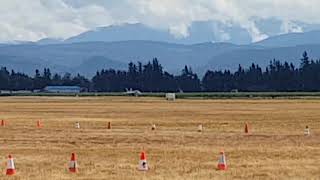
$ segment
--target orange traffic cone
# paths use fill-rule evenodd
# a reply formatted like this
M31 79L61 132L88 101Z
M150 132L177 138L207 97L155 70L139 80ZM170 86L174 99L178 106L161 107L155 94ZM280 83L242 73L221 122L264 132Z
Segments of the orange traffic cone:
M69 172L74 173L78 172L77 158L75 153L72 153L70 162L69 163Z
M8 156L7 166L6 175L14 175L16 172L15 168L14 161L11 155Z
M3 120L1 120L1 126L4 127L5 125L5 121Z
M108 124L107 129L111 129L112 127L111 126L111 122L108 122Z
M247 123L245 123L245 133L248 134L249 132L249 128Z
M37 127L40 128L42 127L41 121L39 119L37 122Z
M141 171L148 171L149 169L147 162L146 154L143 150L143 152L141 152L140 157L139 165L138 169Z
M219 160L217 168L219 169L217 170L227 170L227 165L225 155L223 151L221 151L220 154Z

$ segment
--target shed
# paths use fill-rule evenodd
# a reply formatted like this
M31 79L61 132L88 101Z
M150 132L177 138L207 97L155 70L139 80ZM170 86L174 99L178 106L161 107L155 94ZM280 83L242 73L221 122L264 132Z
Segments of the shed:
M81 89L79 86L48 86L44 88L45 93L46 92L55 93L80 93Z

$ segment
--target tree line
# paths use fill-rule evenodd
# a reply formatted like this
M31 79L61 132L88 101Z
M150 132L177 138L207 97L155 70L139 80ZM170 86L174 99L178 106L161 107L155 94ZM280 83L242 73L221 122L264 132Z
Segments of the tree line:
M69 72L62 75L56 73L52 74L49 68L45 68L42 73L37 69L33 77L12 70L9 72L7 68L3 67L0 70L0 90L40 90L47 86L79 86L92 92L120 92L128 88L136 89L145 92L177 92L181 91L186 92L227 92L235 90L242 91L320 91L320 60L313 60L309 58L307 52L303 52L300 66L296 68L292 63L278 61L273 59L264 70L257 64L252 64L249 68L244 68L240 65L235 73L228 70L220 71L214 71L208 70L202 79L187 66L184 67L179 75L174 75L164 71L162 66L156 58L146 64L138 63L128 63L128 70L103 69L97 72L91 80L79 74L72 76Z

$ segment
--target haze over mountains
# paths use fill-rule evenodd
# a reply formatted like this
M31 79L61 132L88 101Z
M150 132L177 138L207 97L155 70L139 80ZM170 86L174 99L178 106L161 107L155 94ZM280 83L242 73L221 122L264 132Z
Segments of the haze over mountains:
M202 74L209 69L228 69L235 70L239 64L247 66L254 62L259 64L265 67L273 58L293 62L298 65L300 57L303 51L308 51L310 57L316 58L320 58L320 31L313 31L302 33L292 33L275 36L276 32L268 31L267 35L271 37L256 43L251 43L251 38L249 32L238 26L224 27L220 23L194 22L189 29L189 35L185 37L175 37L170 31L155 29L146 26L142 24L126 24L119 26L114 26L98 28L64 40L46 38L36 42L24 42L4 43L0 45L0 65L33 75L35 69L41 69L48 67L55 72L63 72L80 73L91 77L98 69L107 68L124 69L130 61L138 61L145 62L157 57L166 70L172 73L178 73L184 65L189 65L197 72ZM308 26L306 29L312 30L317 28ZM223 31L216 31L222 27ZM261 22L262 25L266 23Z

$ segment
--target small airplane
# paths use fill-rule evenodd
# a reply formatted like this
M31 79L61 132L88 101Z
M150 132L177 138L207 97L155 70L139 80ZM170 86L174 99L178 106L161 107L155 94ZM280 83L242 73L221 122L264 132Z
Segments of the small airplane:
M138 90L133 90L132 88L128 89L126 87L126 91L125 94L128 95L133 96L137 96L142 95L142 92Z

